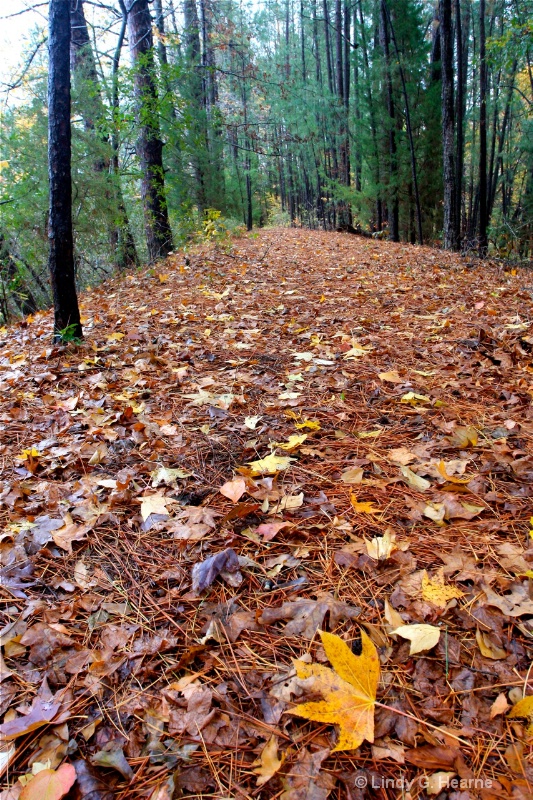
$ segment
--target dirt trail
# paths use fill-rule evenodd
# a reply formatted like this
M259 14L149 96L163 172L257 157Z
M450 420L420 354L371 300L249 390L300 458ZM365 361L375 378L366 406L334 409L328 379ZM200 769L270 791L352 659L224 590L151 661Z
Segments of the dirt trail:
M0 692L1 713L12 707L1 729L14 741L9 780L31 771L32 760L57 768L63 759L75 764L82 798L94 781L95 798L255 797L294 800L306 796L366 798L385 780L418 780L410 796L425 797L423 777L446 771L465 781L460 798L529 798L533 779L525 721L504 716L526 689L533 648L533 602L530 598L532 483L532 290L527 273L510 274L431 249L303 230L271 229L239 240L197 248L187 259L179 252L164 263L108 282L80 297L86 338L81 346L51 347L52 316L45 312L0 334L1 544L4 671ZM377 698L391 709L377 708L374 746L366 742L356 751L328 755L338 736L334 728L285 713L310 694L310 687L294 676L291 658L306 656L328 663L316 632L324 627L356 646L361 624L380 652L382 676ZM430 649L411 655L409 641L392 632L398 625L433 625L440 641ZM389 783L380 790L382 798L400 797L401 786ZM31 732L23 715L33 701L30 719L42 726ZM261 787L257 775L272 775Z

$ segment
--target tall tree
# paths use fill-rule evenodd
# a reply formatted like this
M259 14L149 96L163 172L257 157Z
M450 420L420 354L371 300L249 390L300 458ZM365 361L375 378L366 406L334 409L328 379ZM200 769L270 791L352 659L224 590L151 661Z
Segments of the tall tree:
M128 34L130 50L134 67L134 76L137 118L139 134L137 147L141 171L141 193L143 204L148 255L151 262L164 257L172 250L172 233L169 221L165 187L163 159L163 145L160 132L159 112L151 18L147 0L133 0L128 11Z
M479 5L479 59L480 63L479 70L480 77L479 82L480 99L479 112L479 182L478 186L479 202L479 232L478 241L480 253L484 255L487 249L488 209L489 205L488 196L487 165L487 110L488 70L486 54L486 32L485 27L486 5L485 0L480 0Z
M57 340L68 331L70 337L82 337L82 330L75 281L72 217L71 137L70 39L71 35L70 12L70 0L49 0L48 42L49 52L48 106L49 223L49 267L54 305L54 335Z
M104 183L104 194L108 207L109 236L115 265L121 270L138 264L138 258L123 197L118 166L118 146L115 154L113 136L109 135L106 122L107 116L94 54L86 20L83 0L71 0L71 70L79 99L78 105L87 132L95 142L96 150L94 161L95 172L101 175ZM119 36L119 41L122 46L123 32Z
M440 26L442 77L442 124L443 158L444 209L443 232L443 244L446 249L458 250L459 245L459 235L457 223L456 205L455 134L453 55L452 0L440 0Z
M389 25L385 0L381 0L380 7L380 13L379 36L384 58L385 80L385 97L387 112L387 128L389 163L389 189L388 218L390 237L391 241L399 241L399 209L398 186L398 156L397 151L396 128L397 123L393 89L392 68L390 53L390 36Z

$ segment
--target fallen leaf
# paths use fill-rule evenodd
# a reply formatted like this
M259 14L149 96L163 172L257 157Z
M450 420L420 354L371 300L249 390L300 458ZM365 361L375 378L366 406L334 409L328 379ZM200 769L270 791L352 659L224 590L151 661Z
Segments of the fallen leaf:
M513 584L511 592L503 596L498 595L490 587L485 584L480 585L487 599L486 601L487 605L499 608L502 613L511 617L516 617L524 615L533 615L533 602L529 595L528 583L523 583Z
M387 457L392 461L401 465L406 466L417 458L416 454L412 453L408 448L404 447L400 447L387 451Z
M116 742L111 742L107 749L105 748L93 754L90 759L91 763L95 765L118 771L124 779L130 781L133 777L134 773L126 758L122 749Z
M508 714L508 718L523 718L528 720L528 734L533 735L533 695L530 695L523 698L516 703Z
M490 710L490 718L492 719L500 715L505 714L510 707L505 694L503 692L498 695L496 699L493 703Z
M364 740L374 742L374 711L380 668L377 650L365 632L361 629L362 653L357 657L342 639L336 635L320 631L325 652L334 670L319 664L307 664L302 661L294 661L297 676L302 679L312 678L312 690L321 694L324 699L318 702L308 702L297 705L290 713L310 720L339 725L339 739L333 751L356 750Z
M221 575L230 585L237 586L242 582L242 576L239 570L239 561L235 551L231 548L227 548L203 561L195 564L192 570L192 587L193 591L199 593L203 591L213 583L217 576Z
M307 434L291 434L287 442L276 442L272 443L272 446L288 451L292 451L303 443L308 438Z
M363 478L364 471L362 468L356 467L347 470L341 474L341 479L344 483L349 484L360 484Z
M274 514L284 511L292 511L298 509L303 505L304 497L304 493L302 492L296 495L286 495L280 498L279 502L273 506L270 512Z
M470 476L466 478L458 478L454 476L447 473L446 466L445 462L441 460L438 464L437 468L440 475L448 481L457 484L466 484L471 481L473 476Z
M457 426L453 431L449 438L451 445L458 448L467 448L469 445L476 446L478 442L478 431L472 426Z
M317 750L311 753L305 746L299 753L295 762L291 764L289 772L283 783L288 788L280 795L279 800L325 800L334 788L336 781L334 776L321 769L322 762L328 757L330 751L326 749Z
M166 507L170 503L172 502L172 498L160 494L144 495L141 501L141 514L143 521L146 521L150 515L155 514L168 517L169 516L169 512Z
M310 430L316 431L321 429L321 425L319 421L315 420L307 420L307 419L299 423L295 423L295 427L298 429L304 429L306 428Z
M254 416L249 416L245 417L244 424L247 428L251 430L255 430L259 421L263 418L259 415Z
M357 496L352 494L350 497L351 504L354 510L358 513L377 514L381 513L381 510L375 507L373 502L369 501L357 501Z
M224 496L236 503L246 491L246 482L241 476L225 483L220 487L219 492Z
M159 469L150 473L152 478L151 487L156 488L162 484L170 486L175 485L178 479L184 479L190 477L192 477L193 473L189 471L181 469L172 469L165 467L160 467Z
M451 779L455 777L456 772L438 772L429 776L425 781L425 789L428 795L435 795L439 794L449 787Z
M431 403L431 399L427 396L418 394L412 391L410 391L402 396L400 400L401 403L410 405L415 406L419 403L426 404Z
M360 608L348 605L328 594L320 594L316 600L306 599L286 602L277 608L265 608L258 619L261 624L271 624L282 619L290 620L284 630L286 636L301 636L305 639L310 640L314 637L317 631L323 624L325 615L329 613L330 626L334 628L341 619L356 619L360 613Z
M415 473L407 466L401 466L401 472L409 486L414 489L418 491L424 492L431 487L431 482L421 477Z
M424 569L422 577L421 586L423 599L441 608L446 608L448 602L452 599L462 597L464 593L455 587L445 584L443 572L437 572L431 579Z
M365 541L367 552L370 557L376 560L384 560L388 559L396 548L397 547L395 543L396 535L389 530L386 530L383 536L374 537L373 539Z
M494 660L499 660L507 658L507 652L495 642L494 642L489 633L484 632L477 628L476 631L476 640L481 653L485 657Z
M252 476L266 474L274 474L278 472L289 468L294 459L289 457L270 454L269 456L252 462L248 462Z
M396 370L386 372L380 373L379 372L378 376L381 381L385 382L398 383L402 383L403 379L401 378Z
M60 800L70 789L76 780L76 772L74 768L71 764L62 764L57 770L45 769L42 770L26 784L20 795L20 800Z
M270 541L276 536L278 532L284 528L289 527L293 527L293 523L286 521L281 522L264 523L260 524L256 530L256 534L262 535L265 541Z
M50 723L59 712L61 705L61 700L56 696L49 697L49 690L45 692L46 686L43 684L38 695L34 699L30 707L29 713L4 723L0 727L0 734L6 741L14 739Z
M257 776L257 786L262 786L266 783L278 772L284 761L284 753L280 759L278 753L279 746L278 737L274 735L267 742L260 755L260 759L254 763L254 767L253 771Z
M403 638L410 640L410 655L429 650L433 648L438 642L440 638L441 630L432 625L424 624L401 625L390 633L399 635Z

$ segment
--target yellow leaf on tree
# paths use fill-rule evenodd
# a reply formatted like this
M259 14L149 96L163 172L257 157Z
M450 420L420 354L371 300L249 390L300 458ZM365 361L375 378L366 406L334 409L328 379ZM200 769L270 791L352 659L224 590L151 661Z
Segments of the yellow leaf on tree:
M456 588L445 584L443 573L438 573L431 579L424 569L421 582L422 590L422 595L423 599L441 608L446 608L447 602L452 599L462 597L464 593Z
M277 456L272 454L264 458L252 462L248 462L252 476L263 474L273 474L288 468L294 459L286 456Z
M316 702L308 702L297 705L290 713L311 720L339 726L339 738L333 751L354 750L364 741L374 742L374 710L380 671L379 659L376 648L365 632L361 631L362 653L357 657L340 637L326 632L320 632L324 649L333 669L328 668L320 664L310 664L300 661L294 661L297 676L302 679L312 678L312 691L322 695L324 700Z

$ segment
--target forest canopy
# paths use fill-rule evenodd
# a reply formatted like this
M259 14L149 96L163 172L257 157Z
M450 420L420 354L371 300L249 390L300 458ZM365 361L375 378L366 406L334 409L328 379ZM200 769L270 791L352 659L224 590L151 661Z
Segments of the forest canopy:
M70 0L70 52L74 258L77 286L82 287L143 260L153 261L198 236L277 223L371 233L397 241L420 242L520 259L531 257L533 230L533 7L530 0L439 0L264 0L247 3L228 0L118 0ZM49 44L45 12L20 51L15 74L2 76L3 96L0 141L0 252L2 283L1 312L5 320L14 312L26 313L51 302L46 272L49 235L47 152ZM36 20L30 5L26 18Z

